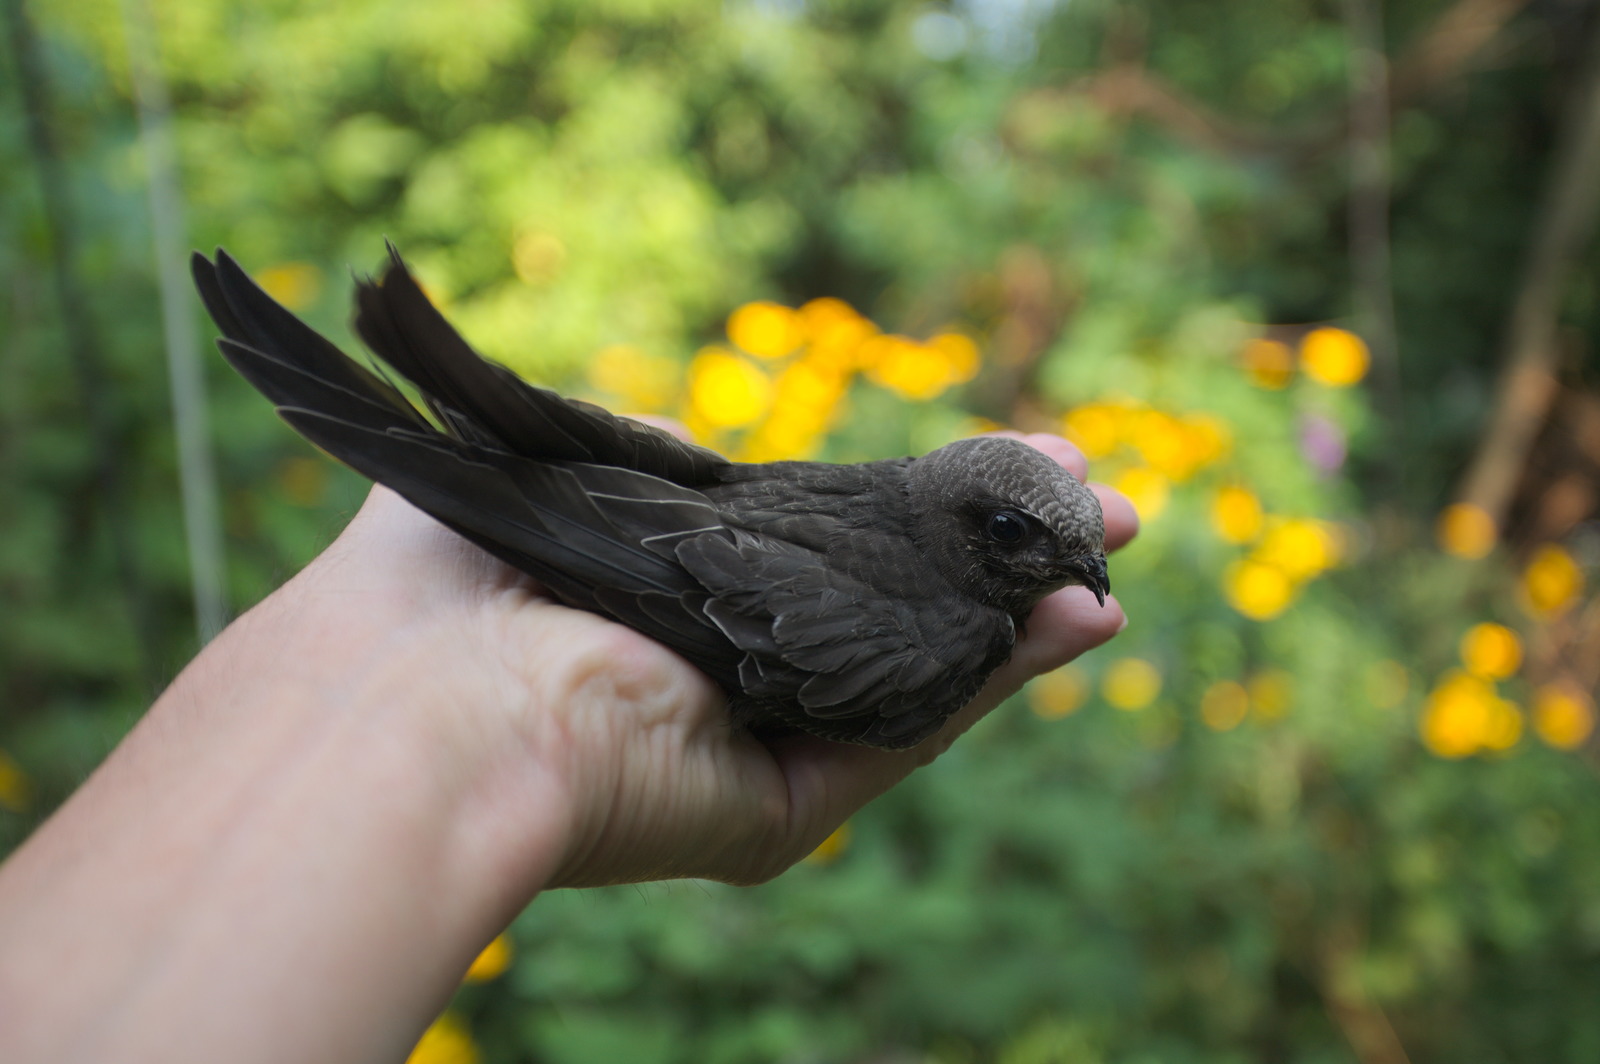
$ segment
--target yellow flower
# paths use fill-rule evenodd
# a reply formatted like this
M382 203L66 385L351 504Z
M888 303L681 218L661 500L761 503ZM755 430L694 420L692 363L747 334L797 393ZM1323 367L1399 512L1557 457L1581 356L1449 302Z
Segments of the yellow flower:
M1584 588L1584 576L1571 555L1563 548L1554 544L1546 544L1536 551L1523 573L1522 588L1525 603L1536 615L1548 615L1562 612L1572 605Z
M1106 701L1116 708L1131 711L1141 709L1149 704L1157 697L1162 687L1162 678L1155 666L1149 662L1139 658L1124 658L1111 663L1102 680L1102 694Z
M1119 410L1104 404L1088 404L1069 411L1062 419L1062 433L1079 447L1087 458L1092 460L1105 457L1115 449L1119 438Z
M805 337L804 321L797 312L787 307L771 302L754 302L739 307L730 316L727 323L727 336L740 349L762 358L778 358L790 354L800 346Z
M1212 464L1228 454L1232 447L1232 434L1226 423L1219 418L1209 414L1190 414L1182 420L1188 439L1187 445L1197 468Z
M1571 750L1583 744L1594 730L1596 719L1594 703L1586 693L1565 684L1552 684L1540 687L1535 694L1532 710L1534 730L1545 743L1558 749Z
M1154 410L1146 410L1132 416L1128 439L1148 465L1173 481L1181 482L1189 478L1199 467L1204 457L1201 448L1197 446L1196 435L1187 424L1165 413Z
M1258 338L1247 344L1242 354L1242 361L1246 372L1257 386L1274 390L1285 388L1292 378L1294 367L1292 354L1288 346L1280 341Z
M1256 560L1276 567L1292 581L1308 579L1334 564L1338 555L1338 543L1333 534L1323 523L1311 519L1295 518L1278 521L1270 528L1255 553Z
M880 335L867 340L860 346L860 356L866 367L867 376L876 383L907 399L918 401L932 399L957 382L960 369L947 350L895 335Z
M1062 718L1075 712L1083 705L1088 693L1088 684L1082 670L1075 666L1068 665L1035 678L1028 686L1029 705L1034 714L1043 719L1050 720Z
M1515 632L1501 625L1490 623L1481 623L1469 629L1460 642L1459 649L1460 656L1468 672L1483 679L1492 681L1506 678L1514 674L1520 666L1523 654L1521 641Z
M1491 685L1481 679L1462 672L1453 672L1444 677L1428 696L1421 721L1421 736L1426 746L1437 756L1454 759L1468 756L1483 746L1494 734L1504 708Z
M425 1032L407 1059L406 1064L477 1064L479 1053L463 1021L453 1013L445 1012Z
M835 830L804 859L808 863L823 865L834 863L850 846L852 831L850 823L846 821Z
M842 371L852 371L860 365L860 347L865 340L878 333L877 327L841 300L829 296L808 301L797 312L810 345L806 356L808 360Z
M1125 471L1114 479L1113 486L1130 500L1142 522L1150 522L1165 509L1170 497L1170 488L1167 478L1155 470L1146 467L1136 466Z
M1482 749L1493 752L1504 752L1516 745L1524 732L1524 722L1520 708L1511 700L1496 697L1491 704L1489 720L1482 738Z
M1212 526L1224 541L1235 544L1243 544L1252 541L1259 534L1263 524L1263 509L1257 496L1247 489L1239 486L1227 486L1219 490L1214 497L1211 512Z
M1265 621L1280 615L1294 599L1295 587L1286 574L1275 566L1251 559L1246 559L1234 563L1225 571L1223 584L1225 596L1230 605L1240 613L1254 620Z
M263 269L254 275L257 282L269 295L289 309L298 311L309 305L319 292L321 285L321 272L315 265L302 262L290 262Z
M815 409L798 406L781 406L752 433L738 457L741 461L760 462L810 458L819 447L831 413L829 409Z
M1249 706L1249 696L1243 684L1230 680L1221 680L1210 685L1201 698L1200 713L1206 725L1216 731L1228 731L1239 725L1246 717Z
M514 952L508 934L502 933L490 942L474 960L465 974L464 981L470 983L486 982L497 978L509 968Z
M771 379L756 365L725 350L708 347L695 356L689 367L689 391L693 412L707 423L718 428L736 428L752 424L765 414L771 403L773 387Z
M567 252L564 243L554 234L536 229L526 229L515 238L512 249L512 265L517 276L523 283L533 286L549 283L559 275L566 262Z
M778 375L775 405L779 411L796 408L812 411L831 412L844 395L847 381L837 372L803 358L788 366Z
M1441 513L1435 528L1436 541L1444 551L1459 558L1474 560L1485 557L1493 548L1498 538L1494 520L1480 507L1467 503L1457 503L1449 506Z
M1302 339L1300 346L1301 364L1306 374L1317 382L1330 387L1347 387L1360 381L1366 374L1370 364L1370 356L1366 343L1354 334L1339 328L1325 327L1313 330Z
M1367 697L1375 707L1382 709L1397 708L1405 699L1410 687L1410 676L1408 670L1401 663L1386 659L1374 663L1367 668L1365 678L1365 689Z
M1280 718L1288 711L1292 703L1293 684L1291 674L1283 669L1263 669L1250 678L1247 685L1251 703L1258 717L1268 720Z
M861 337L876 331L875 327L845 301L832 297L819 297L811 300L801 306L796 312L811 343L823 342L839 332L847 332Z
M943 355L953 383L964 383L974 378L980 368L981 358L976 342L970 337L960 332L947 331L936 335L928 341L928 345Z
M4 751L0 749L0 806L15 813L25 812L31 801L31 782L19 764Z
M638 413L655 413L668 406L676 395L680 366L671 359L658 355L652 355L633 345L613 344L601 349L591 359L588 371L589 382L596 388L623 401L628 411Z

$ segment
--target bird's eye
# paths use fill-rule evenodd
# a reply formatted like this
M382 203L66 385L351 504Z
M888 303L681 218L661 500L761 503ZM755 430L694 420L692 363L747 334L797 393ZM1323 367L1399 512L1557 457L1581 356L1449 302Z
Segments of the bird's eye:
M997 543L1008 544L1016 544L1023 540L1027 531L1026 520L1020 515L1011 511L999 511L989 516L985 530L989 538Z

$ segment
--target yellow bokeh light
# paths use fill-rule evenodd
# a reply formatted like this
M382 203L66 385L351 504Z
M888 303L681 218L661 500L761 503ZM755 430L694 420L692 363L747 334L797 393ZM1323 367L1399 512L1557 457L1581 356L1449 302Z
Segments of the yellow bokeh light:
M1226 542L1240 544L1251 542L1259 535L1264 522L1264 512L1258 497L1248 489L1238 486L1227 486L1220 489L1214 497L1211 509L1211 522L1218 535Z
M753 302L739 307L730 316L727 323L727 334L731 342L740 349L758 357L768 359L783 357L795 351L805 339L804 319L794 310L773 302Z
M797 312L809 344L806 355L807 360L843 372L854 371L861 363L861 344L879 332L878 328L843 301L832 297L823 297L806 302Z
M551 282L561 273L567 258L567 250L560 238L551 233L536 229L527 229L520 233L514 241L512 251L512 263L514 271L520 280L529 285L536 286Z
M1138 710L1150 704L1159 694L1162 687L1161 675L1154 665L1145 660L1137 658L1123 658L1111 663L1102 678L1101 691L1106 701L1116 708L1129 711Z
M464 1022L453 1012L445 1012L429 1026L407 1059L406 1064L476 1064L480 1058L478 1050Z
M1559 545L1547 544L1536 550L1523 572L1521 586L1525 604L1534 614L1543 616L1563 612L1577 600L1584 587L1584 577L1572 555Z
M953 383L964 383L973 379L980 368L981 358L976 342L969 336L956 332L943 332L928 340L928 345L941 353L944 357Z
M1338 556L1339 544L1330 529L1321 522L1303 518L1279 520L1269 529L1255 553L1255 560L1276 567L1292 581L1299 581L1312 577L1334 564Z
M1127 438L1146 464L1174 482L1186 479L1197 469L1197 460L1192 451L1188 434L1178 420L1160 411L1145 410L1131 416Z
M851 843L852 829L849 821L845 821L814 849L804 860L808 863L818 865L828 865L839 859L848 849Z
M464 976L464 982L477 983L493 980L505 972L510 966L514 953L513 947L508 935L502 933L489 943L474 960Z
M1089 692L1089 684L1082 670L1075 666L1067 665L1037 677L1027 687L1029 706L1033 713L1042 719L1051 720L1062 718L1075 712L1084 704Z
M831 408L806 407L797 404L783 405L780 401L771 416L756 429L737 456L741 461L760 462L809 458L820 448L821 437L827 427L831 414Z
M1508 699L1496 698L1491 706L1488 722L1480 743L1484 750L1497 753L1509 750L1518 743L1525 729L1524 720L1520 707Z
M303 262L289 262L265 268L253 276L262 289L289 310L302 310L312 302L320 290L322 279L321 271L314 265Z
M1466 757L1483 747L1501 721L1502 701L1487 681L1463 672L1453 672L1446 675L1430 693L1426 701L1420 726L1421 736L1429 750L1440 757L1455 759Z
M1247 344L1242 353L1241 360L1247 374L1257 386L1274 390L1285 388L1293 378L1294 366L1293 356L1289 347L1280 341L1258 338Z
M1170 498L1170 482L1159 471L1143 466L1136 466L1124 471L1113 480L1113 487L1127 497L1134 507L1141 521L1146 523L1157 517L1166 507Z
M1553 684L1540 687L1535 694L1532 707L1533 728L1543 742L1558 749L1571 750L1582 745L1594 731L1596 720L1594 701L1585 693L1565 684Z
M875 332L877 328L846 302L834 297L820 297L808 301L798 309L797 314L806 336L813 343L826 340L842 332L847 332L860 338Z
M1501 625L1490 623L1480 623L1467 631L1459 644L1459 655L1468 672L1485 680L1499 680L1513 675L1521 665L1523 652L1521 640L1515 632Z
M1289 711L1293 700L1293 677L1288 671L1280 668L1267 668L1257 673L1248 680L1247 687L1251 703L1257 716L1265 720L1273 720L1281 717Z
M656 413L671 405L677 394L680 371L678 363L667 357L651 354L632 344L613 344L603 348L594 355L590 362L587 375L590 384L597 389L620 400L627 411L634 413Z
M869 379L906 399L920 402L932 399L962 379L963 366L949 348L919 343L906 337L886 334L867 339L860 347L860 356Z
M1210 685L1201 698L1200 713L1205 725L1217 731L1228 731L1242 723L1248 712L1250 699L1245 687L1236 681L1222 680Z
M776 404L779 409L798 407L810 411L831 412L843 397L847 384L846 379L838 373L804 359L785 367L778 377Z
M31 802L32 793L31 781L20 765L5 751L0 750L0 807L15 813L25 812Z
M749 425L760 419L771 406L773 387L771 379L757 366L745 359L721 349L709 348L700 352L691 362L688 373L690 401L693 411L706 423L717 428L736 428Z
M1364 379L1370 365L1370 355L1367 345L1361 338L1346 330L1332 327L1314 329L1302 339L1300 346L1301 365L1306 375L1321 384L1331 387L1347 387Z
M1197 467L1209 465L1226 456L1232 449L1232 434L1227 424L1215 415L1203 414L1189 414L1181 421L1188 438L1188 448Z
M1283 612L1294 599L1295 586L1280 568L1251 559L1246 559L1230 565L1224 573L1223 586L1225 597L1232 607L1245 616L1258 621L1270 620Z
M1457 503L1449 506L1440 514L1435 529L1436 540L1443 551L1457 557L1472 560L1483 558L1493 549L1498 537L1495 523L1488 513L1478 506L1467 503Z
M1112 453L1119 441L1119 410L1103 404L1087 404L1069 411L1062 419L1062 434L1078 446L1085 456L1091 460L1102 458Z
M1396 661L1386 659L1373 663L1367 668L1364 680L1365 692L1368 699L1375 707L1382 709L1395 709L1404 702L1410 690L1410 675L1405 666Z

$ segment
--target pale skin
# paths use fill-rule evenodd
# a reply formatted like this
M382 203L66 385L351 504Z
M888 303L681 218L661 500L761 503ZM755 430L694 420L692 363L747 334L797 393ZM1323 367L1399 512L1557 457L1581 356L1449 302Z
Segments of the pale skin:
M449 998L474 955L544 888L696 877L747 885L767 880L797 862L852 813L937 755L1025 681L1109 640L1126 622L1114 598L1102 610L1085 588L1067 588L1039 604L1012 659L941 733L911 751L891 753L797 737L764 744L729 726L719 691L688 663L629 629L549 601L527 578L485 555L379 487L343 534L307 568L218 636L180 675L106 762L0 869L0 1059L17 1064L52 1061L399 1061ZM1133 537L1138 523L1126 498L1097 485L1112 549ZM1082 479L1084 457L1057 436L1024 437Z

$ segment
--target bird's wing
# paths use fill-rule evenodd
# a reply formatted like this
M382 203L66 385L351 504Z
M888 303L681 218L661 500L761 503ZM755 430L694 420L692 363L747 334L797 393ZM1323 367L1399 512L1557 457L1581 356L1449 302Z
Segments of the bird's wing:
M676 547L678 559L713 595L703 610L746 656L738 665L746 703L764 713L788 713L790 724L826 737L886 747L910 747L928 736L978 692L989 673L1009 656L1016 635L1008 615L924 582L893 588L878 588L828 562L822 554L770 536L739 530L733 539L719 536L688 537Z
M585 403L527 384L510 371L479 356L429 301L391 244L389 266L381 280L358 283L356 332L390 367L418 387L437 416L461 435L484 431L502 448L534 458L621 466L690 486L710 483L728 461L713 451L683 442L665 432Z
M215 265L196 254L193 263L197 286L224 336L218 343L227 360L278 407L280 415L314 444L362 474L390 488L461 535L535 578L564 602L616 618L684 655L724 686L736 686L742 656L702 610L707 593L674 556L676 543L687 536L732 538L714 505L698 492L641 471L583 463L532 461L472 436L458 438L435 429L394 387L360 366L261 291L232 260L221 256Z

